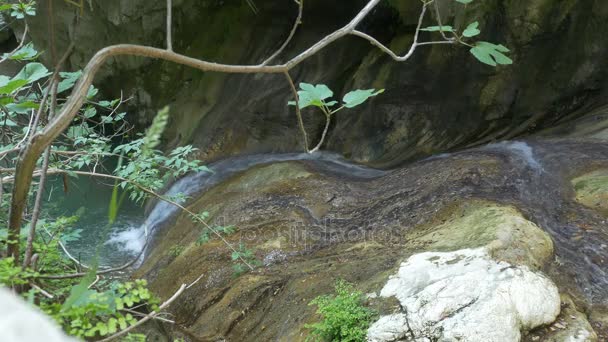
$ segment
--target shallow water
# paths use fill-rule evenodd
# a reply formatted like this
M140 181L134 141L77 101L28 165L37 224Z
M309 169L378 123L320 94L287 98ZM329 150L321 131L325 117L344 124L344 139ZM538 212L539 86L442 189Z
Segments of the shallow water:
M566 282L574 282L590 303L608 304L608 232L605 219L595 211L585 207L574 200L568 174L584 165L608 158L608 152L604 146L598 146L572 143L572 147L567 144L512 142L504 142L485 146L481 150L503 154L511 159L509 163L518 178L512 180L519 192L518 199L522 204L520 208L529 214L529 219L549 233L553 240L556 253L557 276ZM580 227L594 227L594 229L587 230ZM576 212L576 218L570 217Z

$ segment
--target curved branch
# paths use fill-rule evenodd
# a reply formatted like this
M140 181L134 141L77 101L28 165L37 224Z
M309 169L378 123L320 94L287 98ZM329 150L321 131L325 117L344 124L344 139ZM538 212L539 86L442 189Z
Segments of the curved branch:
M303 4L304 0L294 0L298 5L298 14L296 18L292 28L287 38L283 44L279 48L279 49L264 61L260 65L266 65L282 52L292 39L296 32L298 27L301 23L301 19L303 14Z

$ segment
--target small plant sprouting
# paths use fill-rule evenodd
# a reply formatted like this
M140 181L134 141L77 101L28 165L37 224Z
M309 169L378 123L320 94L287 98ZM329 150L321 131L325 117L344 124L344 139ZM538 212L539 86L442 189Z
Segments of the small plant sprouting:
M318 306L316 313L322 315L323 319L321 322L305 325L306 328L311 329L311 334L306 340L361 342L366 340L367 331L376 313L362 304L362 292L355 290L354 285L343 280L338 280L335 285L335 296L329 295L319 296L312 300L309 304Z
M206 243L215 235L214 231L220 234L225 236L233 234L236 230L236 227L232 225L226 226L214 226L211 230L206 226L201 226L201 232L196 242L196 246L200 246ZM197 223L198 222L206 221L210 215L208 211L204 211L192 217L193 222Z
M185 247L177 244L170 247L169 252L170 255L174 257L177 257L182 254L185 249Z
M241 261L244 260L250 265L254 267L262 265L255 257L254 251L247 248L243 243L239 244L238 249L232 252L231 257L232 261L234 262L233 266L234 276L237 277L241 275L249 270L249 268L246 264Z
M377 90L373 89L361 90L355 90L348 93L343 97L343 103L337 108L338 101L332 100L333 91L323 84L314 85L306 83L300 83L300 90L297 91L298 97L298 105L299 109L303 109L307 107L312 106L319 108L325 116L326 120L323 132L319 142L309 153L315 152L319 150L324 141L328 131L332 116L344 108L353 108L367 101L368 99L384 92L384 89ZM289 101L288 105L296 106L296 101Z

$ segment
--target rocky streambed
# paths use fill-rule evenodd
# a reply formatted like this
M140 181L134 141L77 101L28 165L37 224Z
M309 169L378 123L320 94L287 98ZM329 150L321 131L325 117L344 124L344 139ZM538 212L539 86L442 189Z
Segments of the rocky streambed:
M254 271L235 277L230 263L230 251L217 238L198 245L201 228L185 215L177 215L155 232L155 242L136 274L148 278L159 295L168 296L181 284L204 276L172 305L177 325L158 328L159 335L185 336L197 340L261 341L266 340L292 341L305 340L308 332L304 325L318 320L308 303L318 295L331 293L336 279L346 279L368 294L366 304L380 312L367 337L374 341L602 341L608 339L608 229L606 225L608 206L608 148L601 140L546 139L506 142L434 157L388 171L375 171L338 162L334 158L278 159L249 164L199 191L190 204L192 211L209 211L209 222L219 225L235 224L237 232L226 237L231 243L253 249L261 265Z

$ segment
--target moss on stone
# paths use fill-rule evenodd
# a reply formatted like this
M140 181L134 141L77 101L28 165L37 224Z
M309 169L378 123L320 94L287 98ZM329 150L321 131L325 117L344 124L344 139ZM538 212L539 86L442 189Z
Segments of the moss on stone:
M541 268L553 256L553 244L550 236L532 222L525 219L516 208L489 202L475 200L461 204L447 210L438 216L439 223L435 222L420 230L414 238L416 244L422 244L425 250L436 251L453 251L468 248L486 247L495 259L508 262L515 265L525 265L535 269Z
M588 207L598 210L604 215L608 215L608 169L601 169L583 175L573 179L571 182L576 193L576 200L580 203Z

